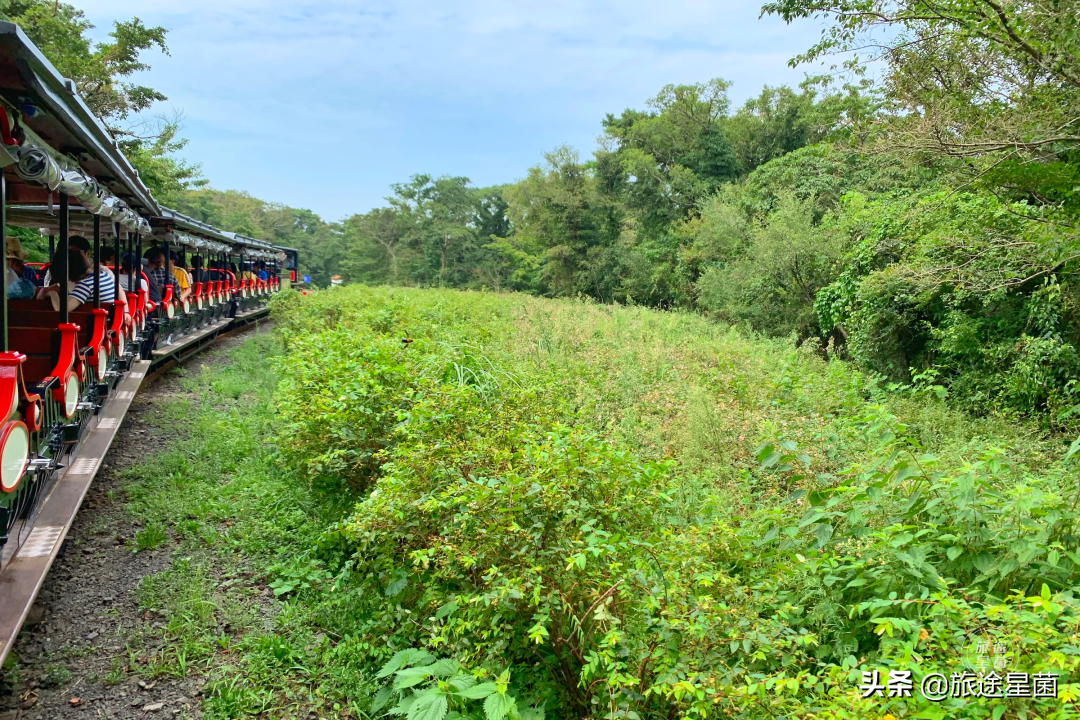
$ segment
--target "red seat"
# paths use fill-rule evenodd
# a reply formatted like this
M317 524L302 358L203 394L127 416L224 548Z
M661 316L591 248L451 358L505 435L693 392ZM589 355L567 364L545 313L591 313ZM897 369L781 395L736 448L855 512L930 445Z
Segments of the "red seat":
M23 374L27 383L36 383L52 374L60 359L61 345L58 327L60 323L59 312L53 310L50 302L43 300L10 300L9 305L9 320L8 337L9 347L26 355L27 359L23 364ZM90 305L84 304L69 313L69 322L79 327L76 337L76 352L80 353L90 345L94 337L95 316ZM77 358L75 364L80 376L82 372L81 359ZM104 313L99 323L104 324ZM103 327L99 335L104 336Z
M26 359L22 366L23 375L28 385L36 384L49 375L55 367L59 356L59 333L55 328L23 327L8 327L9 346L26 355Z

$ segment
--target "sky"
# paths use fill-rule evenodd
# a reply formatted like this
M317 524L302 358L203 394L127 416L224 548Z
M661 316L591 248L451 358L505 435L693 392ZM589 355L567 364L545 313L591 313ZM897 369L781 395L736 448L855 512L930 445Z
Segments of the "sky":
M185 116L182 135L190 140L182 155L201 166L215 188L245 190L260 199L312 209L330 222L383 205L392 185L418 173L464 175L481 186L515 181L541 161L543 153L566 143L588 156L596 146L604 114L641 107L667 83L689 84L721 76L733 83L729 94L735 106L758 93L763 85L798 84L807 71L788 67L787 60L816 41L821 28L810 20L788 26L774 17L759 18L759 2L533 0L415 0L311 3L303 0L73 0L97 27L91 34L103 38L115 20L137 15L147 24L167 27L170 55L146 54L153 69L139 79L170 98L157 111L181 110Z

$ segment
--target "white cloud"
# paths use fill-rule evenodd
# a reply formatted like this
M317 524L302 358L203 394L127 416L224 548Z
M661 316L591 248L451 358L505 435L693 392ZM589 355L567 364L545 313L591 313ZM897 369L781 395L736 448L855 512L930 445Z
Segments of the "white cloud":
M733 81L732 96L737 103L757 92L764 83L798 82L803 73L786 67L787 58L810 44L818 32L812 25L787 26L771 17L759 20L757 4L692 0L682 2L460 1L282 2L278 0L145 0L136 6L116 0L88 0L79 4L104 35L112 18L138 17L169 28L170 57L151 58L153 69L147 79L188 115L189 157L202 163L215 186L247 189L257 196L312 208L332 219L377 205L390 184L416 172L454 172L484 183L511 181L540 159L540 152L565 141L590 151L604 113L642 104L664 84L703 81L719 75ZM329 153L325 164L312 161L312 152Z

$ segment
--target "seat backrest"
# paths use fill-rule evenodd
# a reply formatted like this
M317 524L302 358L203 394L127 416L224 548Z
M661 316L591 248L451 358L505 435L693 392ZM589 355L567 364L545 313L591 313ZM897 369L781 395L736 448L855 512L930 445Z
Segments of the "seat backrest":
M33 351L21 349L11 338L10 330L19 329L53 331L60 325L59 312L52 309L51 305L46 301L22 300L9 300L9 347L28 354ZM69 312L68 322L79 325L78 346L81 349L89 344L93 334L93 316L91 312L92 305L84 304ZM24 307L12 308L17 303ZM23 309L28 305L35 309Z
M35 384L50 374L58 362L60 333L55 328L39 327L8 327L8 346L28 356L22 366L23 376L27 385Z

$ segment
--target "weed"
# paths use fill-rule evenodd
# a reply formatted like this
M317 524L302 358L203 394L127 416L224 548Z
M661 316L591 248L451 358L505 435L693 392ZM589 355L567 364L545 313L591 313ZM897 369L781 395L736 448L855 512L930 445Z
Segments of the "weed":
M43 687L51 688L60 687L70 682L72 678L72 674L65 664L59 663L49 663L44 665L41 671L41 683Z
M154 549L162 545L167 539L167 533L165 528L161 523L155 522L151 522L144 528L136 532L135 537L135 545L134 552L136 552Z
M112 658L109 670L102 679L103 683L108 686L117 685L124 681L126 674L126 666L120 656L117 655Z
M877 662L901 664L905 642L947 673L954 646L928 647L914 624L951 639L998 621L1049 647L1052 627L1025 614L991 619L912 573L904 556L949 568L970 558L934 544L931 523L963 524L916 500L915 515L903 515L916 486L950 500L980 438L989 437L1017 463L991 477L972 467L974 482L1005 489L1058 467L1060 441L1024 424L969 418L932 394L888 394L843 363L737 333L694 315L490 294L351 288L329 300L316 292L278 320L290 349L263 337L237 347L231 364L188 377L195 400L159 418L166 425L186 416L184 438L131 475L130 510L177 533L185 553L168 572L144 580L139 600L162 617L165 647L145 663L149 673L211 672L205 711L210 718L242 717L270 708L285 718L336 704L369 717L379 665L406 646L495 678L511 670L504 694L523 707L544 704L551 716L661 717L735 707L748 718L790 714L811 702L859 717L872 712L857 694L858 673ZM1029 505L980 498L994 513L1061 542L1039 513L1057 511L1050 491L1016 496ZM944 474L933 479L898 467L902 453L917 446ZM941 611L923 619L885 605L891 591ZM881 498L866 501L850 478L886 472ZM1072 605L1051 593L1063 619L1072 618ZM984 537L984 551L1006 561L1005 551ZM1004 582L1015 588L1026 569L1018 564ZM407 327L413 342L403 347L396 332ZM1060 549L1057 572L1071 572Z

